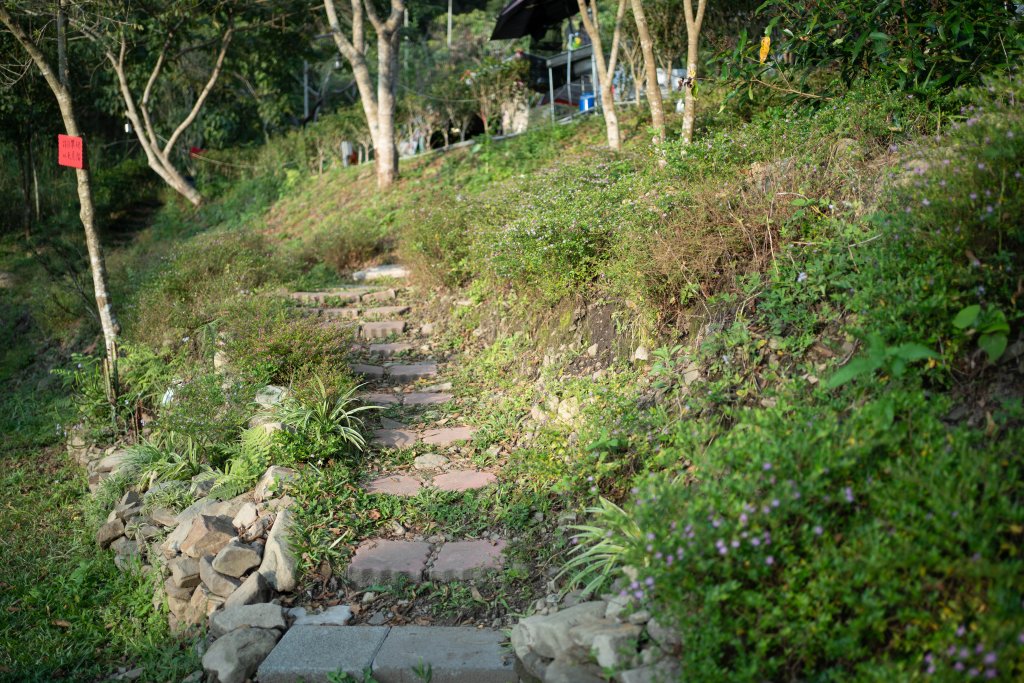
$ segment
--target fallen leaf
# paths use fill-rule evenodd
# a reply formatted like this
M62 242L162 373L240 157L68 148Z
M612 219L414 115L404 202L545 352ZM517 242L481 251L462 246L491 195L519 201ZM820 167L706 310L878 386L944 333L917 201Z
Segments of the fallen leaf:
M52 625L63 628L71 628L71 623L65 620L58 619L51 621Z

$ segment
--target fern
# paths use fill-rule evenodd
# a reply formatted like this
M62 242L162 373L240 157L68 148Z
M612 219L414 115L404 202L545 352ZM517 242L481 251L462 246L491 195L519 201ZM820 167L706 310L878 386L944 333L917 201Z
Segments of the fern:
M202 461L197 447L190 437L182 437L172 432L157 436L151 440L144 440L126 450L128 454L122 470L133 485L143 488L150 488L158 483L170 481L187 481L209 469Z
M225 499L234 497L248 490L259 478L271 463L271 453L273 442L272 433L259 426L244 430L238 443L229 447L224 472L216 477L216 482L210 493L211 497Z

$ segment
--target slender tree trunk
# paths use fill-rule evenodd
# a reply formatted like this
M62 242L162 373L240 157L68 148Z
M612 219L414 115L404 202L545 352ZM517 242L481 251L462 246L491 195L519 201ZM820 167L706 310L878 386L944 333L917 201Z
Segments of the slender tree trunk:
M33 135L29 134L28 139L28 145L29 161L31 169L34 212L34 218L37 223L41 219L41 201L36 156L34 150Z
M399 58L400 34L396 31L389 35L378 30L378 75L377 92L378 138L376 142L376 169L378 189L390 188L398 178L398 153L395 136L395 119L397 80L399 73Z
M84 230L93 282L95 299L105 343L108 396L112 406L116 406L118 386L117 369L117 344L120 327L114 313L108 286L103 250L97 228L89 169L76 169L77 190L80 204L80 217ZM66 41L63 29L65 23L63 19L66 0L61 0L58 10L58 48L59 62L62 72L60 78L54 71L41 50L31 40L19 24L14 21L4 6L0 4L0 21L10 32L32 59L48 84L57 101L67 134L71 136L81 136L77 122L72 95L67 82Z
M621 150L621 139L615 105L611 79L614 73L621 34L621 24L625 9L625 0L619 0L613 36L613 41L608 60L606 63L600 36L596 0L589 0L589 8L593 13L593 17L588 12L587 0L577 0L585 29L590 37L595 57L602 100L602 110L605 120L608 145L611 150L617 152Z
M694 92L698 77L697 66L699 42L699 36L706 7L707 0L698 0L696 15L694 12L692 0L683 0L687 31L688 48L687 53L687 72L685 82L684 112L682 132L682 140L685 146L692 142L695 118L695 110L696 106Z
M350 0L352 9L352 35L351 39L342 32L334 0L324 0L324 6L337 48L352 68L374 149L378 189L385 189L393 185L398 176L398 154L395 139L395 107L399 59L401 22L405 14L405 0L390 0L390 14L385 18L379 17L371 0ZM365 22L368 18L377 34L378 66L376 93L367 62Z
M650 31L643 6L642 0L631 0L632 9L640 40L644 63L646 81L647 85L646 90L657 144L663 144L665 135L665 117L661 93L657 78L657 68Z

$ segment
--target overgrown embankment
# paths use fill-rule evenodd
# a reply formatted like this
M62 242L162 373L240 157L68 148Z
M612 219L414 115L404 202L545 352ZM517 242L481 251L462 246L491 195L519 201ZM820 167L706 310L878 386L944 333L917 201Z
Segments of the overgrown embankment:
M450 314L440 345L467 358L458 378L481 445L506 447L501 500L474 499L486 522L514 531L513 562L502 585L524 603L547 589L522 569L542 575L577 557L560 586L622 591L682 632L684 647L674 651L692 680L911 680L932 671L951 680L961 669L1010 681L1024 673L1021 470L1021 146L1020 83L1003 81L987 90L925 100L868 85L815 107L770 106L743 121L727 113L707 116L694 146L650 151L637 124L626 153L614 158L589 146L601 133L589 121L410 163L397 191L372 196L364 169L333 169L312 177L293 139L234 161L251 167L200 176L216 199L199 211L171 202L131 244L112 253L109 266L125 326L125 405L111 426L95 367L86 356L72 358L73 406L29 361L41 357L22 340L48 340L50 365L62 365L94 335L71 280L38 281L33 264L19 261L21 288L2 295L24 333L9 345L6 432L20 435L3 454L15 464L3 483L7 496L27 495L30 523L4 515L7 538L70 540L68 552L5 565L6 668L20 674L35 659L41 680L60 670L82 678L119 660L147 662L147 672L185 671L195 661L188 644L169 638L144 576L118 576L88 542L84 477L59 461L54 424L85 423L96 440L158 438L173 481L213 470L243 486L272 460L308 466L296 494L308 501L302 548L309 571L347 561L331 534L378 529L409 510L370 507L344 494L358 477L358 466L332 458L334 446L285 437L278 451L245 454L241 439L254 389L269 382L291 385L300 400L316 403L320 383L337 393L352 387L335 341L268 292L326 286L356 266L398 257L414 267L421 289L435 288L436 312ZM438 603L457 614L472 597L437 594ZM218 351L233 361L232 384L215 370ZM563 524L589 506L589 528L574 531ZM35 582L30 570L49 559L54 571ZM43 642L57 633L67 649L49 652ZM178 387L171 407L159 405L168 386ZM69 529L50 522L62 516L77 521ZM89 665L76 662L103 641ZM45 476L68 484L44 491ZM459 518L452 528L484 522Z

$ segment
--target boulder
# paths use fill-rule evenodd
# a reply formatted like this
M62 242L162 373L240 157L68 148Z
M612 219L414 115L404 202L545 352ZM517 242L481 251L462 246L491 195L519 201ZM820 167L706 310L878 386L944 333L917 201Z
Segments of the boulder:
M167 599L168 608L173 615L180 618L184 615L190 604L191 594L188 599L179 599L168 594Z
M130 454L124 450L117 450L97 461L93 470L97 473L116 473L124 466Z
M170 581L179 588L194 588L200 583L199 566L199 562L192 558L183 556L172 559L168 562L167 566L171 573Z
M257 391L255 398L255 402L266 409L282 403L291 393L286 388L273 385L268 385Z
M212 614L210 618L210 632L213 637L218 638L230 632L240 628L287 629L283 607L270 603L260 604L229 606Z
M125 529L123 521L119 519L115 519L106 523L97 530L96 537L97 544L102 548L106 549L117 539L123 537Z
M600 669L593 665L576 663L570 660L556 659L545 668L544 683L604 683L605 679L601 675Z
M181 544L180 551L184 554L197 559L206 555L215 555L234 537L236 532L232 523L232 518L228 516L210 516L201 514L193 522L186 538Z
M276 630L257 628L243 628L231 632L215 641L203 656L202 664L210 680L219 683L242 683L251 678L259 666L276 644L280 636Z
M205 586L200 584L196 589L191 598L188 606L181 618L183 622L188 625L200 625L205 623L209 606L210 592Z
M212 562L212 568L221 574L236 578L243 576L249 570L260 565L262 557L262 547L257 545L250 545L244 544L237 540L232 540L218 552Z
M537 615L523 619L513 628L511 637L513 646L520 657L522 652L529 650L549 659L555 659L562 653L568 652L575 646L569 635L570 629L584 623L597 623L603 620L607 604L603 601L588 601L550 615Z
M288 536L292 520L292 511L286 509L279 513L267 539L262 562L258 572L265 577L269 585L279 592L287 592L293 590L297 584L297 562L288 545Z
M671 628L663 626L656 618L652 618L646 625L647 632L651 639L662 647L662 649L670 651L679 648L682 644L682 640L680 634L675 630Z
M214 570L212 564L213 556L208 555L201 558L199 562L200 572L200 577L202 581L212 594L225 598L229 596L239 587L241 583L238 579L226 576Z
M254 502L244 502L233 519L233 524L236 529L243 530L248 528L259 516L259 511Z
M260 502L275 497L273 496L281 491L281 485L285 482L293 480L298 477L298 472L290 468L275 465L268 468L259 481L254 489L253 496L256 502Z
M149 516L152 522L163 527L176 527L178 524L175 514L166 508L154 508Z
M186 601L190 600L195 589L195 585L189 587L183 586L178 586L174 581L173 577L168 577L163 584L164 591L169 598ZM198 583L198 576L196 580L196 586Z
M123 571L127 569L135 560L141 557L141 551L138 543L125 537L121 537L114 541L109 548L115 552L114 562L116 566Z
M272 591L265 577L258 571L251 574L224 602L225 609L238 606L265 603L271 598Z
M632 664L637 652L641 627L633 624L621 624L608 620L597 622L586 622L570 629L569 636L582 655L593 654L601 667L619 669Z

